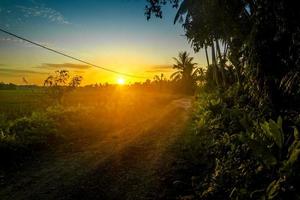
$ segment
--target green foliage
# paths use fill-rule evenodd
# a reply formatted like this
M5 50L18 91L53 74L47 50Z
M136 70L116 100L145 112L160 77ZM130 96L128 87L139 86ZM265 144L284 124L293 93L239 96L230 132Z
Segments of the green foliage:
M293 143L289 146L288 151L287 160L284 161L284 171L291 173L289 172L292 172L288 169L294 168L292 167L299 161L300 151L300 143L299 132L297 128L295 126L294 128L294 139Z
M250 148L251 149L253 154L258 158L259 158L264 165L269 168L272 166L276 165L278 162L276 157L271 153L269 148L261 141L255 140L257 139L252 139L248 138L247 143Z
M37 112L33 112L30 116L22 117L13 120L9 120L4 117L0 117L0 155L4 163L8 165L11 162L17 161L18 159L22 159L25 155L29 155L33 153L50 147L64 139L64 135L67 131L74 131L75 127L72 116L80 112L79 109L65 109L61 107L50 107L45 111Z
M299 68L299 12L296 5L296 1L288 1L280 0L275 2L267 0L255 1L225 1L211 0L195 1L191 0L173 1L155 1L149 0L145 11L148 18L153 14L157 17L162 17L162 6L169 3L178 9L174 22L180 21L185 29L187 38L197 51L204 48L207 61L206 86L210 91L197 100L195 123L198 135L209 132L215 145L211 153L216 159L215 165L206 181L202 182L196 192L198 199L300 199L296 186L299 181L299 175L295 172L299 171L299 135L297 127L299 123ZM211 64L207 50L209 46L211 50ZM239 171L239 163L244 171ZM221 53L220 42L224 48Z
M3 153L3 151L6 153L5 151L14 147L14 145L19 145L18 141L16 139L15 135L12 135L4 133L2 129L1 131L0 138L0 145L1 153ZM3 155L1 156L6 156L4 155Z
M200 167L209 170L204 172L202 181L198 182L197 187L193 187L195 199L292 199L298 197L297 186L299 165L300 145L298 128L285 125L299 123L292 118L286 113L283 117L279 116L276 121L272 119L267 106L256 109L251 105L251 101L247 101L248 97L243 95L238 95L244 90L237 85L225 91L211 91L204 88L198 93L194 108L194 115L195 137L194 141L198 141L199 144L190 142L189 145L196 146L191 148L196 149L200 152L195 151L193 156L189 156L190 162L198 162L194 155L202 155L201 159L208 162ZM196 148L203 145L199 141L205 140L208 148ZM202 172L193 172L196 174ZM210 163L214 163L212 167Z
M49 118L46 113L34 113L29 117L24 117L11 121L7 121L1 124L1 130L0 128L1 135L1 139L0 143L2 156L6 157L12 153L20 151L30 151L43 148L49 145L51 145L58 136L54 120Z
M233 84L238 83L243 87L247 88L247 94L260 104L262 100L266 102L271 106L273 110L279 112L283 109L289 107L299 107L299 85L300 81L299 70L299 40L300 42L299 31L300 25L299 20L300 16L297 7L297 1L291 1L279 0L275 2L270 0L262 0L258 1L252 0L228 0L224 1L214 0L204 0L200 1L190 0L148 0L145 13L148 19L153 15L162 18L162 7L168 3L177 9L177 13L174 17L174 23L180 22L185 30L185 34L188 40L197 52L203 49L205 52L207 63L207 83L212 87L216 87L227 89ZM208 49L212 50L210 56L208 56Z
M49 118L46 114L42 113L33 113L31 117L24 117L16 120L12 122L8 128L8 133L15 136L17 140L19 140L25 145L50 145L51 143L51 137L55 135L56 129L55 131L54 121Z
M266 122L266 121L260 124L261 129L262 129L264 134L275 142L276 145L281 149L282 149L284 141L284 134L282 128L282 118L279 116L277 120L277 124L274 120L270 119L269 122Z

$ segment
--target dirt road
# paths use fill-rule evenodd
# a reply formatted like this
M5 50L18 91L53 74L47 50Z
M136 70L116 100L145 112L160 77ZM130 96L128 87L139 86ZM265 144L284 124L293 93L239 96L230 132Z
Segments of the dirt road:
M153 109L146 117L134 122L129 122L125 128L112 132L108 132L105 136L98 139L94 139L85 143L83 148L74 149L66 152L62 151L55 154L42 161L37 161L33 165L13 174L0 188L0 199L4 200L8 199L12 200L37 200L48 199L52 200L69 199L108 199L162 199L162 183L164 178L161 175L165 168L171 165L174 159L167 151L182 133L186 123L191 102L191 98L182 98L173 101L159 109Z

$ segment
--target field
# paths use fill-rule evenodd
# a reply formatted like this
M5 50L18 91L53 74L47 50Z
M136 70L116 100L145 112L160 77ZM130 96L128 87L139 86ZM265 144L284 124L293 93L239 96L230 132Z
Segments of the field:
M84 194L84 199L118 199L124 196L128 199L143 199L162 198L163 192L157 193L163 183L162 173L174 162L173 154L167 153L183 132L188 118L188 111L191 105L191 98L186 96L156 92L150 92L122 87L118 87L113 90L99 89L88 89L80 88L68 94L64 97L62 105L58 106L53 105L42 90L32 91L0 91L1 99L1 111L4 124L10 124L5 128L1 127L4 132L8 129L18 130L15 134L21 134L22 143L26 142L30 145L20 147L16 140L8 147L15 146L11 149L2 145L2 149L5 149L6 153L2 160L10 164L2 169L0 195L1 199L82 199ZM37 131L47 132L46 137L37 138ZM19 161L11 161L8 153ZM40 128L39 123L49 124ZM21 125L21 129L15 129Z
M48 106L49 106L49 102L45 102L48 100L45 97L45 95L42 90L0 90L0 113L6 117L13 119L22 116L29 115L34 111L36 111L44 109Z

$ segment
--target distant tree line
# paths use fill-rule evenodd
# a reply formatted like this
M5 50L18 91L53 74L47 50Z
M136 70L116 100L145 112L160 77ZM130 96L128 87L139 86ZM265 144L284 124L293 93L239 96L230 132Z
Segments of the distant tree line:
M18 86L12 83L8 83L8 84L1 82L0 83L0 90L15 90L17 87Z
M0 82L0 90L10 90L25 89L35 89L40 87L36 85L19 85L11 83L8 83Z

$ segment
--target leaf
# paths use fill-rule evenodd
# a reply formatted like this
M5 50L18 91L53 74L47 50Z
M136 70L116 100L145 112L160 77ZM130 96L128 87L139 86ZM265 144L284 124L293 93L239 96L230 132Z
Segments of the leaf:
M277 124L280 128L281 130L282 128L282 117L280 115L277 120Z
M294 149L291 154L288 161L286 162L290 165L293 165L295 162L299 160L300 152L300 143L298 142L297 148Z
M247 140L248 142L249 147L251 148L254 155L261 159L264 164L268 167L272 166L277 164L277 160L276 158L270 151L266 146L267 145L262 144L259 142L253 139L248 138Z
M282 118L279 116L277 120L277 124L274 120L270 119L269 122L265 121L265 122L260 124L261 128L262 128L263 132L266 136L274 141L277 146L281 149L283 146L284 140L284 136L282 128Z
M174 23L175 25L179 18L182 17L186 12L187 14L188 8L188 0L184 0L181 4L177 12L174 20Z
M298 127L294 127L294 136L295 140L299 140L300 139L299 136L299 132L297 128Z
M274 181L270 183L266 191L267 195L267 199L273 199L278 195L280 188L280 184L279 180L274 180Z
M292 144L290 146L288 150L288 159L286 163L286 165L290 167L291 166L297 161L298 161L300 154L300 149L299 132L298 130L295 126L294 129L294 140Z

